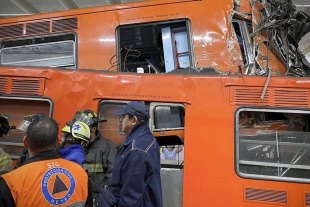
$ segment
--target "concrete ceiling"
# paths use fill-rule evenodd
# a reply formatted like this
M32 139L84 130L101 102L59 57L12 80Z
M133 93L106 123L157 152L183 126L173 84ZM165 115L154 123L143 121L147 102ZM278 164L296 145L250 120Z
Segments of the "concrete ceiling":
M92 7L106 5L127 3L131 2L144 1L142 0L0 0L0 18L6 18L15 16L19 16L32 14L52 12L66 10L70 10L74 9ZM310 0L292 0L293 4L295 4L297 9L305 12L310 16Z
M83 8L93 7L106 5L117 4L127 3L140 1L142 0L0 0L0 18L6 18L10 17L27 15L34 14L53 12Z

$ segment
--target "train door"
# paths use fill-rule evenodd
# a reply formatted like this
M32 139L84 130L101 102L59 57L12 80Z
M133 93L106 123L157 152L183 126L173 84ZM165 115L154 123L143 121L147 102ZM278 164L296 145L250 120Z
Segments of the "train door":
M184 162L184 125L185 109L182 104L153 102L144 102L149 109L150 116L149 123L150 128L160 147L161 159L161 173L163 196L163 202L165 207L182 207L183 170ZM129 101L106 100L99 103L99 119L105 119L108 121L99 124L99 130L102 136L109 139L116 144L117 147L121 147L126 137L121 130L121 123L118 116L114 115L114 111L123 108Z

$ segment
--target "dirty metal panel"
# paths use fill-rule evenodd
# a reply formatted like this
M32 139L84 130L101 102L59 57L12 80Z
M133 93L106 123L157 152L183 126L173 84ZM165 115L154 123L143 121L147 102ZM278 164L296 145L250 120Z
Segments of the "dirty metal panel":
M252 188L246 187L245 190L245 201L249 201L264 202L264 203L267 202L277 204L288 204L288 192L284 191L277 190L263 189Z
M252 86L244 87L240 87L236 86L230 88L230 103L233 105L256 106L268 106L287 107L310 108L309 93L308 89L301 90L303 89L288 89L270 88L272 87L267 88L265 95L263 99L261 98L263 91L263 87L256 87Z
M18 78L4 77L0 77L0 86L2 86L0 90L0 94L23 95L33 95L42 96L44 92L44 87L45 83L44 78Z
M262 101L261 96L263 89L263 87L231 87L230 90L231 91L230 94L232 94L230 98L231 100L230 102L234 105L242 105L261 106L268 106L270 101L269 90L266 91L265 96L263 100Z

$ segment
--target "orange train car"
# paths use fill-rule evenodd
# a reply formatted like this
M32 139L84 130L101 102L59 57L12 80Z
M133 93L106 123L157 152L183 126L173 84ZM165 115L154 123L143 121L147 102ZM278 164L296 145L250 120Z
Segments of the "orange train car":
M13 85L5 85L12 90L25 90L25 93L31 93L30 88L42 88L42 95L31 95L24 97L13 95L2 95L0 99L0 109L14 122L14 117L21 119L23 115L39 110L49 112L63 127L77 109L89 108L98 112L100 117L109 120L99 126L101 134L120 146L126 137L120 132L119 118L113 114L114 110L121 108L130 100L142 101L148 106L150 113L149 125L162 148L172 145L184 148L175 160L167 160L161 156L164 205L169 206L280 206L309 206L310 182L309 169L310 137L309 126L309 80L305 78L274 77L270 80L264 100L260 98L263 91L266 77L250 76L245 77L216 75L212 76L166 74L160 75L80 71L62 71L55 69L26 69L27 73L9 67L1 70L1 77ZM22 137L18 138L19 132L12 130L10 136L2 141L11 151L12 155L18 156L14 151ZM14 89L14 85L17 80L23 84L29 84L28 89ZM55 90L55 86L62 91Z
M17 125L25 115L41 112L53 117L62 128L78 109L91 109L109 121L99 124L101 134L114 142L117 146L121 146L125 138L120 129L119 118L112 113L132 100L143 101L149 109L150 115L149 125L161 148L161 170L164 207L213 206L310 206L310 138L309 97L310 81L306 74L307 64L298 68L286 65L276 47L268 47L269 36L262 26L264 5L258 2L242 1L234 3L230 0L211 1L158 0L28 16L0 20L0 113L7 117L12 125ZM10 135L1 141L15 160L21 152L23 133L17 130L11 130ZM183 149L172 161L164 156L164 151L170 144ZM284 76L291 74L298 77Z

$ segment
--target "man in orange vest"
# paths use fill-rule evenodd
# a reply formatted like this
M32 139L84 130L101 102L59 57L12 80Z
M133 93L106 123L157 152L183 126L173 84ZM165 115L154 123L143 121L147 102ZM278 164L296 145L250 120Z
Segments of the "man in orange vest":
M42 207L59 206L87 206L92 207L93 203L92 196L87 174L83 168L74 162L62 159L56 150L56 145L58 141L58 126L55 120L49 118L31 122L27 130L27 133L24 139L24 146L28 148L29 158L22 166L10 172L5 174L0 177L0 207L29 207L38 206Z

